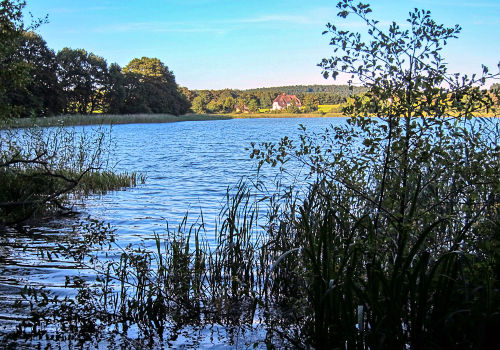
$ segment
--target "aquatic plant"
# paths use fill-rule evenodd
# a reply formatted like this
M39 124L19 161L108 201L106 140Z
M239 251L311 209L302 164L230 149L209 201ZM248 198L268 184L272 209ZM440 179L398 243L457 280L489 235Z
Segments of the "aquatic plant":
M484 348L499 341L497 331L500 325L499 270L500 131L497 120L473 118L475 111L486 110L497 115L494 97L477 86L494 76L484 69L482 77L469 79L448 75L440 51L443 42L458 35L459 27L446 28L435 23L428 12L416 10L410 14L408 31L393 24L386 33L380 29L377 22L368 18L369 6L345 0L338 3L340 17L356 15L367 24L371 42L360 42L361 36L329 25L334 50L347 52L321 62L326 74L342 72L356 74L369 90L343 109L351 117L346 125L331 128L320 135L311 135L303 128L298 144L286 136L277 144L254 145L252 156L262 165L285 167L291 158L307 166L310 171L303 187L279 186L277 191L264 191L257 181L255 188L242 183L229 190L215 232L206 232L202 214L198 222L188 226L186 217L177 229L155 235L156 248L109 246L105 260L102 251L79 249L96 243L98 249L104 249L101 223L81 228L80 239L61 245L61 253L97 274L96 280L76 278L70 284L78 290L78 297L62 300L34 291L25 294L34 307L30 320L19 326L19 336L51 334L49 325L65 325L54 332L83 342L94 341L111 329L126 339L131 329L152 346L170 343L186 325L198 330L217 323L235 329L249 327L258 320L265 335L260 341L264 347L392 349L461 348ZM206 235L214 233L216 245L210 245Z
M83 130L77 131L73 128L45 128L36 127L27 129L4 129L0 131L0 225L14 225L28 219L52 213L71 213L70 195L79 196L105 192L135 185L139 182L144 182L144 176L135 173L129 174L117 174L111 171L109 156L112 144L110 130L101 129Z

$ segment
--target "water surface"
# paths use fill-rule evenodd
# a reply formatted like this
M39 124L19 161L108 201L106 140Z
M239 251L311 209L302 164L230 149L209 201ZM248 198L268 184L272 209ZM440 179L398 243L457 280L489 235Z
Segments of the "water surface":
M113 126L111 132L113 143L110 162L116 172L139 172L146 175L146 183L130 188L100 196L92 196L84 201L84 205L77 207L83 217L88 216L110 223L116 230L117 241L120 246L135 245L149 241L151 245L155 232L160 234L165 231L167 221L171 228L181 222L187 211L192 221L202 212L208 231L212 228L224 201L227 187L236 185L241 178L255 179L257 165L255 160L250 159L251 142L277 142L285 135L297 140L300 124L304 125L311 132L320 132L331 125L338 125L345 122L345 118L278 118L274 119L242 119L156 124L134 124ZM40 252L50 252L51 246L45 238L69 233L73 218L58 222L27 228L28 234L22 237L13 232L5 232L0 245L2 258L0 262L0 291L2 301L0 307L0 326L6 326L8 320L22 317L22 310L13 310L9 307L19 296L19 290L25 285L46 286L50 290L62 295L71 294L64 286L65 276L77 274L79 270L62 259L54 258L50 261L40 256ZM266 166L260 176L270 182L278 171ZM288 168L292 174L298 175L302 168L297 164L291 164Z

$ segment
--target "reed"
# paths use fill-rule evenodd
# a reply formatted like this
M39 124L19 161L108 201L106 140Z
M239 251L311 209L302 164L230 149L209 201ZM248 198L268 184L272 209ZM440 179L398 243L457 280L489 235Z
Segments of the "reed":
M322 348L430 348L483 347L496 338L499 281L496 274L498 250L498 127L490 120L470 120L469 125L459 124L450 119L422 119L410 125L412 140L405 146L407 119L397 118L377 121L372 118L352 121L343 127L319 136L301 135L299 144L293 144L285 137L279 145L264 144L252 153L261 164L283 165L291 157L310 167L311 179L299 188L276 185L276 190L266 192L257 180L254 185L241 182L228 190L214 232L207 232L202 214L190 225L187 215L175 230L167 225L165 232L155 234L155 248L123 247L105 239L106 228L101 224L83 225L75 230L78 239L61 244L59 254L72 258L81 266L94 271L97 280L74 279L69 285L78 291L77 298L60 300L42 291L25 291L26 300L33 305L31 318L20 326L19 334L29 337L47 333L54 326L57 334L87 342L98 339L113 329L126 338L129 329L137 329L139 339L161 346L187 328L204 329L218 323L232 329L251 328L257 320L267 335L262 341L267 347ZM392 138L378 137L388 132Z
M74 194L86 196L92 194L105 194L110 191L118 190L136 186L140 184L144 184L147 178L143 174L134 172L130 173L125 172L123 173L116 173L109 171L93 171L84 174L76 187L72 192ZM79 177L74 172L66 171L65 177Z
M0 128L27 128L36 126L41 127L66 126L102 125L132 124L155 123L166 123L188 121L223 120L232 118L224 115L208 115L190 114L179 116L164 114L126 114L122 115L100 114L82 115L76 114L74 115L65 115L49 117L35 118L21 118L4 121L4 125L1 125Z

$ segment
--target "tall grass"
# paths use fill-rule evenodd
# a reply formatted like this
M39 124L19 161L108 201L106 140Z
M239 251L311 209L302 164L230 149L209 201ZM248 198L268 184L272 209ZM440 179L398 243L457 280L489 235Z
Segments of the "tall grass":
M165 123L187 121L222 120L231 118L232 117L221 115L208 115L190 114L179 116L164 114L126 114L122 115L100 114L82 115L76 114L74 115L66 115L38 118L22 118L7 120L4 127L23 128L37 126L41 127L62 126L104 125L151 123Z
M125 337L129 329L139 329L139 337L160 345L178 336L184 326L202 329L217 324L239 328L251 328L257 322L266 336L261 341L266 347L375 349L484 348L498 339L497 328L500 324L498 283L499 179L498 128L493 124L482 124L480 128L459 127L451 120L425 120L425 135L420 135L405 158L406 149L383 138L379 144L359 143L354 139L338 137L354 134L343 129L322 135L327 145L337 139L338 150L312 147L306 134L295 149L287 138L277 152L297 158L310 166L314 180L303 192L293 188L282 188L278 192L264 193L242 182L228 192L214 232L206 232L202 214L196 223L189 225L187 216L174 231L168 225L164 234L155 234L156 250L140 247L114 247L108 254L109 260L99 259L100 251L77 255L71 245L60 247L62 253L97 271L98 279L93 282L76 278L72 286L79 291L76 299L46 300L34 291L27 298L34 306L31 320L19 326L20 334L39 335L48 330L47 324L62 324L75 337L83 341L114 328ZM386 126L396 134L404 120L396 119ZM253 151L259 159L275 164L269 153ZM86 230L82 228L83 247L94 244ZM347 160L343 147L352 151ZM35 300L43 300L41 312ZM377 156L366 157L372 149Z
M69 195L87 196L91 193L104 193L108 191L136 185L140 182L144 182L144 177L136 173L114 173L110 170L109 155L111 144L111 136L108 130L99 129L85 130L77 132L74 128L44 128L36 127L22 130L9 128L0 131L0 224L15 224L42 214L68 211Z

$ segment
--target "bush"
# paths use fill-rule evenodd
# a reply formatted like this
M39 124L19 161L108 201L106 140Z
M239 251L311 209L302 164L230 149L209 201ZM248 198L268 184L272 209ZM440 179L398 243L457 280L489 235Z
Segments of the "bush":
M484 68L482 77L470 79L449 75L440 53L441 46L459 33L460 27L446 28L432 21L429 11L416 10L410 14L408 31L392 23L387 33L382 31L376 22L367 17L371 10L369 6L345 0L338 3L340 17L356 15L365 22L372 41L362 43L360 35L328 26L336 56L321 62L325 76L347 73L356 75L369 90L364 96L357 96L342 110L349 118L347 126L334 128L317 137L303 133L298 146L285 137L278 145L264 144L252 154L266 164L285 166L289 158L295 158L309 167L314 182L306 194L289 199L268 233L272 242L280 242L281 255L273 272L275 287L275 302L285 303L286 317L279 313L272 323L286 339L304 339L300 346L319 348L481 348L499 341L496 331L500 324L500 309L498 264L500 187L499 166L500 152L498 123L494 120L472 118L477 110L487 110L497 114L491 94L478 88L495 75ZM392 63L409 62L403 66Z

